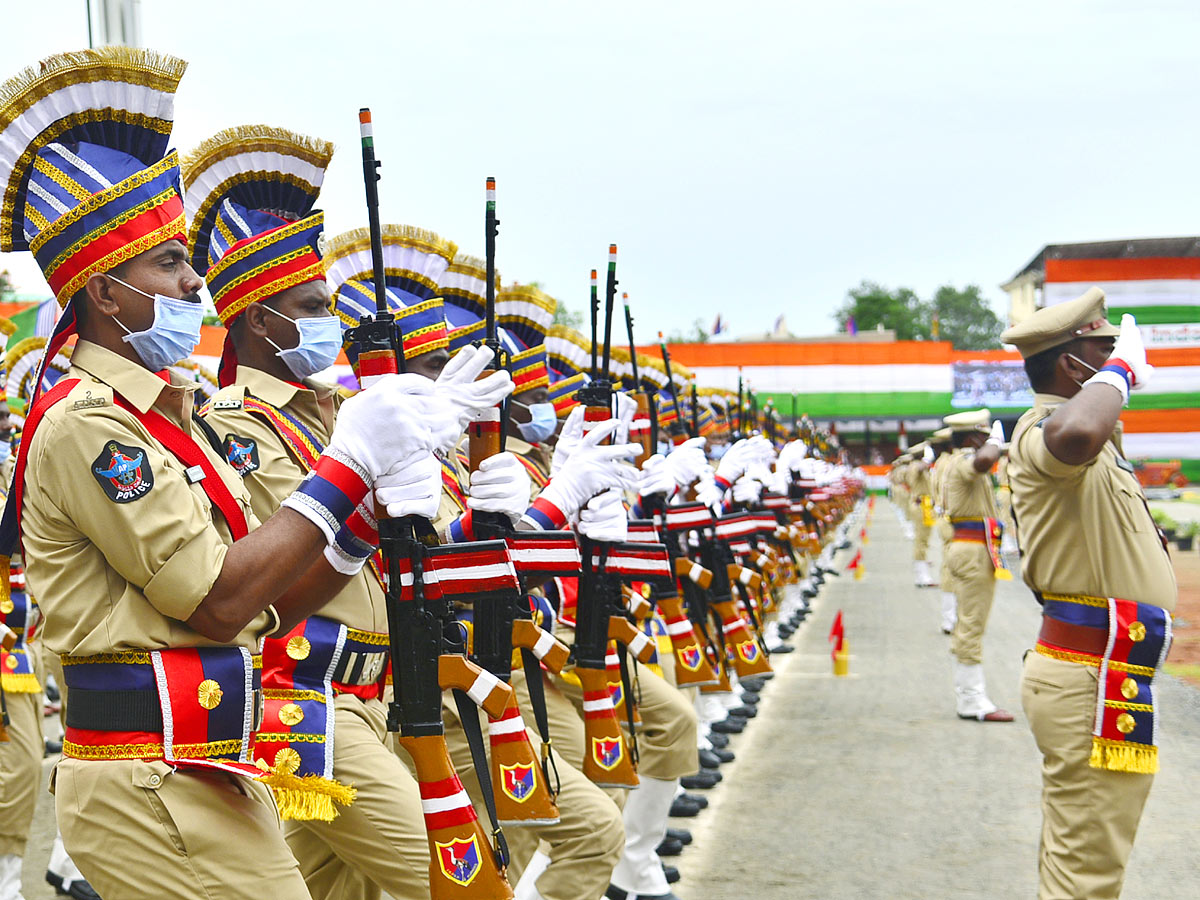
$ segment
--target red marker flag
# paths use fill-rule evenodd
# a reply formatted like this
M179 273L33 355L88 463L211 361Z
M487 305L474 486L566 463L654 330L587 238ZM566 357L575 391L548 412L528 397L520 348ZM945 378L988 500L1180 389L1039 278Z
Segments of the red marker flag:
M858 550L853 558L847 566L845 571L853 571L858 569L861 565L862 551Z
M832 645L831 652L831 657L836 657L838 653L842 651L844 639L844 632L842 612L840 609L832 624L828 639Z

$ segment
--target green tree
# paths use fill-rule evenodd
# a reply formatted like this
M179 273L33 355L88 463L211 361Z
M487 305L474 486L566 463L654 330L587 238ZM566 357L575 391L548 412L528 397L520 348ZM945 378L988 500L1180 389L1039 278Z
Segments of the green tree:
M930 335L930 318L927 307L911 289L904 287L893 290L872 281L864 280L856 287L849 290L846 298L833 315L841 330L846 330L849 319L853 317L859 331L874 330L878 327L894 331L898 340L913 340L928 339Z
M930 304L932 314L936 313L939 326L939 339L949 341L956 349L971 350L998 349L1001 345L1000 338L1004 325L982 296L980 286L972 284L960 290L951 285L942 285L935 293Z
M584 314L580 311L568 308L560 301L556 306L552 324L559 324L570 327L580 332L584 332Z
M708 342L710 335L705 326L703 319L697 318L692 324L691 329L685 331L675 330L668 334L665 339L667 343L703 343Z
M6 270L0 271L0 302L10 302L15 292L10 273Z

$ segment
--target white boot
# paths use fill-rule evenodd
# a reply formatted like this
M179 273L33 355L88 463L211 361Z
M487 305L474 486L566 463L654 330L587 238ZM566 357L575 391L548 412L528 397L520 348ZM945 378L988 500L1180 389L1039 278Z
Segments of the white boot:
M22 864L22 857L15 854L2 854L0 858L0 900L24 900L21 890Z
M914 584L918 587L928 587L934 584L931 567L927 560L914 560Z
M960 718L984 721L1012 721L1012 716L1004 710L1000 709L987 697L983 670L981 664L967 664L955 662L955 684L957 712Z
M514 900L545 900L536 888L536 881L548 867L551 861L549 856L538 850L531 858L514 888Z
M944 634L951 634L955 628L957 620L956 601L956 596L953 592L945 591L941 591L941 628Z
M670 807L676 793L678 779L668 781L641 775L639 785L628 793L623 815L626 836L624 853L614 869L611 878L612 885L632 895L653 896L669 894L669 890L662 864L655 850L665 837Z

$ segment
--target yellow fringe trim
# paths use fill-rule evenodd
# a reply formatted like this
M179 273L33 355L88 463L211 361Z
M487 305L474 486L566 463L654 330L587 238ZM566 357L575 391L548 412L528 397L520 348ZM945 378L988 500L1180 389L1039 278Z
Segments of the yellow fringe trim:
M282 820L331 822L340 813L335 805L350 806L356 798L356 788L317 775L299 776L273 772L262 776L260 780L271 788Z
M0 685L6 693L21 694L38 693L43 689L35 673L20 673L2 672L0 676Z
M1093 736L1093 745L1089 763L1091 767L1112 771L1139 774L1154 774L1158 772L1158 755L1156 746L1124 741L1115 741L1099 737Z
M1012 581L1013 577L1012 572L1006 568L994 568L994 579L1002 581Z
M0 556L0 604L3 608L8 609L11 602L11 587L9 575L9 571L11 566L11 560L10 556ZM11 367L6 370L11 372Z

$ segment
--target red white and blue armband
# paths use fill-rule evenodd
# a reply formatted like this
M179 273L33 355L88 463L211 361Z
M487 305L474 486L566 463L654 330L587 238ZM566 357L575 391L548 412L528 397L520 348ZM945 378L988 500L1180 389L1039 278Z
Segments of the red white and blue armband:
M343 525L339 529L324 552L325 558L336 571L346 575L354 575L359 573L366 562L377 549L379 544L378 523L371 509L365 502L359 504Z
M1127 404L1135 379L1131 368L1124 360L1117 358L1110 358L1099 371L1085 382L1084 386L1092 384L1106 384L1118 390Z
M333 449L326 449L319 458L315 467L295 491L283 501L282 506L292 509L302 515L323 531L328 543L332 544L338 532L365 497L369 489L369 474L350 457Z
M452 521L446 530L446 536L450 543L462 543L474 541L473 519L472 510L468 509Z
M714 475L714 484L724 493L728 492L732 485L732 483L719 475Z
M531 524L534 528L545 531L560 530L567 526L567 517L558 507L543 496L538 496L524 514L521 521Z

